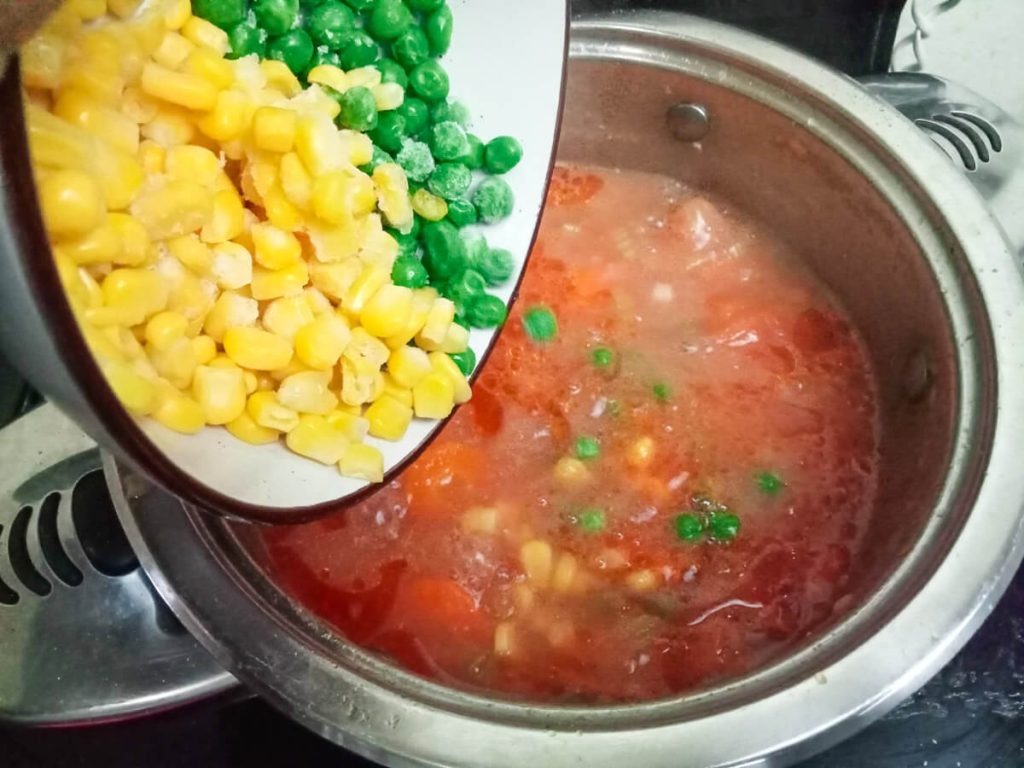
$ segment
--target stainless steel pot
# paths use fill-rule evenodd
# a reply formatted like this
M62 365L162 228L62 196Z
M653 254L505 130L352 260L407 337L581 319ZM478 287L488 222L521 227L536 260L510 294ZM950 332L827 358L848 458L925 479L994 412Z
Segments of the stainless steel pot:
M255 531L199 513L106 458L107 478L129 537L154 585L193 634L234 675L315 732L390 766L664 766L784 765L836 742L888 711L950 659L987 615L1024 556L1024 475L1018 467L1017 443L1024 428L1024 285L1007 240L980 197L949 161L913 124L854 83L787 49L732 29L677 15L647 14L578 23L573 32L566 113L559 154L566 159L664 172L714 192L769 223L793 245L846 305L865 336L879 377L883 469L869 547L833 621L802 648L767 669L692 695L629 707L576 708L522 705L453 691L414 677L348 643L279 591L266 575Z

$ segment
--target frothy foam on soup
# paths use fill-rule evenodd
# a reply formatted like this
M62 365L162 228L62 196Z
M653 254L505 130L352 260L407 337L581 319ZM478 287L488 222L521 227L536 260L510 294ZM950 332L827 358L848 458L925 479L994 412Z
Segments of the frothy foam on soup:
M876 486L876 417L872 371L857 332L829 294L763 227L663 176L560 166L517 306L468 403L415 465L369 500L328 520L264 533L273 572L285 590L356 643L387 655L409 670L458 687L547 701L610 702L666 697L749 671L791 650L831 616L857 557Z

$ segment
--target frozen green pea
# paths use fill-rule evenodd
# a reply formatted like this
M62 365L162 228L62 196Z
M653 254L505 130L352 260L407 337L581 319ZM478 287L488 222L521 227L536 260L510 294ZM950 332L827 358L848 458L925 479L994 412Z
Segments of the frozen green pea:
M449 81L448 74L436 60L426 60L415 67L409 74L410 89L418 96L428 102L433 102L445 99L449 92Z
M457 228L449 222L443 220L429 223L423 226L423 242L425 247L424 264L432 279L441 282L449 281L464 271L467 265L466 249Z
M424 23L424 30L430 44L431 52L436 56L440 56L446 53L450 46L452 37L453 19L451 10L445 3L440 8L429 16Z
M503 324L507 316L507 308L501 299L493 295L485 294L468 304L467 310L467 319L471 326L477 328L490 328L497 327Z
M341 52L340 56L343 69L347 71L372 64L380 58L381 53L379 44L363 31L356 31L348 44Z
M245 0L192 0L192 13L197 16L208 21L226 31L243 21L247 9Z
M453 102L446 101L435 104L431 111L431 119L436 123L451 122L455 122L464 127L469 126L471 120L468 108L460 102Z
M405 118L398 112L392 110L377 113L377 125L369 134L374 143L389 152L396 152L400 151L405 138L406 128Z
M515 267L515 260L513 254L505 249L487 249L471 262L475 269L483 275L489 286L497 286L506 282L513 274Z
M480 183L471 195L471 200L478 212L480 220L487 223L491 223L502 220L511 214L514 206L514 197L510 186L501 177L489 177Z
M394 59L384 58L379 61L374 65L381 73L383 83L394 83L400 85L403 89L407 87L408 83L408 78L405 71Z
M284 34L294 26L298 17L299 5L298 0L257 0L253 4L252 8L259 26L272 36Z
M314 53L313 45L307 33L301 29L294 29L284 34L270 40L267 47L267 58L283 61L297 77L304 77Z
M513 168L520 162L523 152L521 144L511 136L500 136L487 143L484 156L484 165L487 171L492 174L504 174Z
M427 187L430 192L449 201L463 197L468 192L472 179L472 174L466 166L456 163L442 163L437 165L427 182Z
M448 201L448 219L456 226L461 228L477 222L478 218L476 210L472 203L464 199L454 199Z
M379 40L391 40L397 37L407 30L413 24L413 17L408 7L400 0L377 0L367 23L367 29L369 33Z
M410 139L406 139L396 157L398 163L403 169L411 182L425 182L436 168L433 156L428 146L424 143Z
M369 131L376 127L378 120L378 114L375 99L372 92L369 88L359 86L348 90L342 95L341 110L338 116L338 121L343 127L362 132Z
M305 23L306 29L313 41L319 45L324 45L333 50L338 50L342 49L351 43L357 31L355 15L349 7L336 0L328 0L316 8L307 16Z
M409 71L428 60L430 55L429 43L425 34L419 27L413 26L408 29L391 42L391 54L399 64Z
M230 50L226 57L231 60L254 54L264 59L266 55L266 47L267 33L253 24L246 22L242 22L232 27L228 32L228 38Z
M465 131L458 123L451 121L434 124L431 131L430 142L430 148L436 160L441 161L455 161L469 151L469 145Z
M396 110L406 119L406 131L409 136L415 136L419 134L427 124L429 117L427 105L422 100L408 94L402 104Z
M429 281L429 276L425 267L419 260L406 256L401 256L394 261L391 277L392 282L396 285L412 288L418 288L426 286Z

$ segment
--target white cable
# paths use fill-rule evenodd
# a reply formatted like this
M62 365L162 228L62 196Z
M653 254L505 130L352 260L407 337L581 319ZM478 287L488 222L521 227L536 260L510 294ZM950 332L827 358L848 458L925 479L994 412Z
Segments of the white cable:
M914 58L914 62L905 67L905 71L921 72L926 66L924 41L931 35L934 23L939 16L960 4L961 0L910 0L910 12L912 21L914 25L914 31L897 41L894 47L893 57L894 61L899 52L910 45Z

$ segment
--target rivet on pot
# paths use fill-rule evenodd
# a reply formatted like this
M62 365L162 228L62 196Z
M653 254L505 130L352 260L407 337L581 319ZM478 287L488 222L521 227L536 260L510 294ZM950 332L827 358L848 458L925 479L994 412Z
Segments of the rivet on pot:
M700 104L690 103L681 103L673 106L666 112L666 121L675 138L681 141L695 142L704 138L710 129L710 118L706 107Z
M936 379L935 373L930 355L925 349L918 349L909 355L904 366L903 379L903 389L908 402L913 403L918 403L924 400L932 388Z

